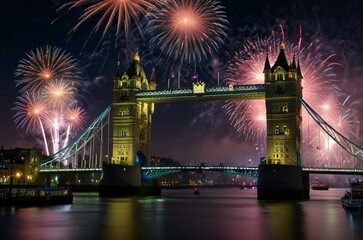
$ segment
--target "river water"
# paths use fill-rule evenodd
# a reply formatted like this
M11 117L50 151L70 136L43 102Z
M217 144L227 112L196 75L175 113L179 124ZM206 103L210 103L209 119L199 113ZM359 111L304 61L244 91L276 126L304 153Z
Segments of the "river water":
M326 191L310 191L311 200L302 201L257 201L257 191L252 189L226 188L201 188L201 195L194 195L192 189L175 189L163 190L161 196L106 199L100 199L97 194L75 194L73 205L66 205L39 207L0 207L0 240L11 239L59 239L63 240L82 239L204 239L216 240L241 239L252 240L313 239L330 240L363 239L363 211L348 211L341 207L340 198L344 193L345 189L330 189Z

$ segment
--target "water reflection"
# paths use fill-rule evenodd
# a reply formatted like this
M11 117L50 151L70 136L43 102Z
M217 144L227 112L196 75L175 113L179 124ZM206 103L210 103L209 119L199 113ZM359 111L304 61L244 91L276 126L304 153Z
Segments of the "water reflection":
M262 239L359 239L363 234L363 211L354 212L346 211L340 205L339 198L344 192L332 190L322 193L311 193L312 199L305 201L292 201L278 202L257 200L257 194L255 190L228 189L201 189L201 195L194 195L192 190L175 190L164 192L162 196L141 198L100 199L97 194L76 194L73 205L22 208L0 207L0 224L1 240L8 239L110 239L171 239L175 240L182 239L242 239L249 240Z
M260 205L262 209L263 214L263 218L265 222L265 226L266 231L265 236L271 239L307 239L305 234L304 217L304 211L301 204L297 202L289 202L291 201L282 202L260 201Z

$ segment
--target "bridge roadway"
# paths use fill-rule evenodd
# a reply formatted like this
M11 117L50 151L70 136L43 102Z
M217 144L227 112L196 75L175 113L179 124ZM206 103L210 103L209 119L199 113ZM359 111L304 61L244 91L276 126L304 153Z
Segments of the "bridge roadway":
M165 102L193 101L223 100L250 99L265 99L265 84L255 84L253 85L244 85L224 86L220 86L206 87L203 91L199 92L195 92L193 88L176 89L172 89L147 91L141 91L136 93L135 95L138 101L158 103Z
M142 167L142 171L151 179L160 177L161 176L181 172L194 171L198 172L207 171L211 171L224 172L234 174L247 176L255 178L259 177L258 176L258 167L232 167L210 166L181 166L177 167ZM303 167L303 171L313 174L328 174L351 175L363 175L363 169L343 168L327 168L307 167ZM46 173L79 172L102 172L102 168L82 168L84 169L76 168L46 168L40 169L40 173Z

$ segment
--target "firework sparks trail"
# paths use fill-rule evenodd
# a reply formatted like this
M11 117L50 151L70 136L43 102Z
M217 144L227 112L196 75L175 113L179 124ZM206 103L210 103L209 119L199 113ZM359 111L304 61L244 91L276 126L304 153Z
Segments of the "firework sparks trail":
M116 34L115 32L116 39L119 37L122 25L127 39L130 31L131 23L134 21L141 35L142 35L141 22L139 18L140 16L144 16L148 13L149 9L159 2L160 0L87 0L75 0L64 4L57 10L61 10L67 8L69 10L80 7L85 7L83 13L80 17L78 23L72 28L71 32L76 31L79 27L92 18L99 16L99 19L91 32L89 36L97 32L104 26L101 39L105 37L105 34L109 31L112 26L116 24Z
M300 63L303 77L303 98L307 102L332 126L340 131L344 135L355 137L357 133L356 129L340 127L343 123L343 119L347 120L344 124L352 125L352 120L357 113L346 107L341 104L341 93L336 81L335 67L342 64L333 61L335 56L334 54L325 54L317 51L322 48L321 43L317 43L313 42L306 47L302 46L301 39L301 28L300 30L300 38L297 46L290 44L285 40L286 44L285 52L288 59L292 59L292 54L296 53ZM237 52L230 64L226 74L226 84L264 84L263 68L267 52L270 61L277 59L278 51L276 39L272 38L254 41L248 41L241 50ZM248 140L264 141L266 136L266 121L260 121L266 112L264 101L232 101L225 104L225 110L238 132L244 134ZM316 126L307 126L309 121L303 121L303 139L308 138L307 142L310 147L315 145L318 150L318 154L326 158L334 158L331 153L334 147L333 140L328 138L324 134L320 134L320 129ZM309 119L306 111L303 111L303 119ZM325 99L321 96L330 96Z
M35 52L26 53L27 58L20 61L15 74L18 77L17 82L17 86L22 87L20 93L23 95L18 97L14 109L16 112L14 116L15 123L18 127L25 128L27 133L37 134L40 132L43 137L43 143L46 149L47 155L50 155L47 138L51 139L52 147L52 153L57 152L62 141L64 143L68 142L72 128L79 129L84 125L84 112L79 106L76 95L80 86L79 80L81 79L76 60L64 51L59 48L46 46L46 48L37 48ZM71 119L70 113L79 120ZM61 138L65 136L65 140Z
M219 1L211 0L171 0L161 2L155 7L151 9L148 30L152 36L151 41L155 43L167 57L181 62L186 61L195 63L199 62L219 49L225 38L228 24L224 9L219 3Z
M22 86L20 91L24 93L24 92L29 91L36 91L41 88L51 80L54 79L63 79L76 81L81 79L81 75L78 69L77 63L75 59L68 53L60 48L49 46L44 47L46 48L36 48L36 50L26 53L26 57L20 61L14 75L18 78L16 81L16 86Z
M46 110L44 103L40 100L33 96L26 95L22 97L22 96L17 97L17 103L16 101L14 109L17 111L14 116L17 127L26 128L26 132L35 132L39 128L42 134L45 146L47 155L49 155L49 149L45 132L44 127L42 121L43 112L47 111Z

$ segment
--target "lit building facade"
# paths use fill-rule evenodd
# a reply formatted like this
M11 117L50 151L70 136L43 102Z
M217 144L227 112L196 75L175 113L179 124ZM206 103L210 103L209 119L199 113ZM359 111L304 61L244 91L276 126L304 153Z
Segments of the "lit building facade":
M21 148L9 149L5 149L1 148L0 153L0 184L9 184L12 177L15 182L23 184L31 184L36 183L39 173L40 163L43 157L42 150L40 149L25 149Z
M112 118L113 123L112 152L111 164L116 164L134 166L144 166L150 163L151 139L151 133L152 115L154 112L154 103L145 103L136 100L135 93L140 91L151 90L155 90L156 87L154 71L153 71L149 81L143 68L140 64L140 57L136 51L131 65L125 73L121 74L118 67L114 78Z
M267 135L267 147L266 164L279 164L297 166L301 166L301 124L302 120L301 111L301 104L298 98L302 98L302 77L299 62L296 65L295 54L290 64L287 62L284 50L284 42L280 47L280 52L276 61L272 68L267 55L264 70L266 93Z

